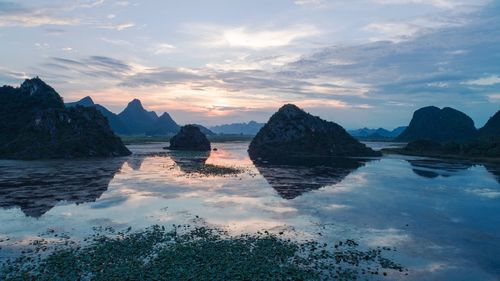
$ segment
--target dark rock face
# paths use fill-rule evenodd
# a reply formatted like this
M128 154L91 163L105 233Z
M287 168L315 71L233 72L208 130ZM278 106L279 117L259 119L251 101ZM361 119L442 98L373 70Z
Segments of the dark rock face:
M145 133L148 135L170 135L178 133L180 129L179 125L173 120L169 114L165 112L157 119L154 125L154 129L148 132Z
M497 111L487 122L479 131L479 133L480 137L485 138L500 138L500 111Z
M170 140L170 145L169 149L174 150L181 150L204 151L208 151L212 149L210 143L206 137L200 130L198 127L191 125L186 125L180 128L180 132L176 135Z
M127 125L130 134L143 135L144 133L155 129L155 124L158 118L158 116L153 112L146 111L142 105L141 101L137 99L133 99L127 106L118 116L119 116L123 123Z
M374 151L358 141L351 136L339 125L333 122L326 121L305 112L296 106L291 104L287 104L282 107L274 114L263 128L258 133L252 141L248 150L251 158L273 158L283 156L291 156L304 157L315 156L324 157L375 156L380 156L380 152Z
M38 78L26 80L20 88L14 88L6 86L0 88L0 158L19 159L65 158L122 156L129 155L130 151L125 147L121 140L111 130L106 119L100 112L93 108L85 108L80 106L66 109L59 95L53 89Z
M413 117L408 127L395 139L398 141L410 141L424 139L440 142L453 141L464 141L472 139L477 136L477 131L471 118L465 114L452 108L446 107L442 109L432 106L419 109L413 113Z

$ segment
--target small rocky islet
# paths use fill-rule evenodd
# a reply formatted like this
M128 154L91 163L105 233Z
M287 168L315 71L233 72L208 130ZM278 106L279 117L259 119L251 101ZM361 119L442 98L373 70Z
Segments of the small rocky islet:
M295 105L291 104L286 104L279 109L259 131L250 144L248 151L251 158L254 159L277 158L285 156L290 157L372 157L381 156L381 153L373 150L360 142L346 132L346 130L336 123L323 120L306 112Z
M170 145L167 149L174 150L197 151L211 151L211 145L205 134L201 132L200 127L193 125L186 125L181 127L179 133L178 133L170 139Z
M119 137L114 134L110 127L106 118L95 108L78 106L66 108L61 97L55 90L37 77L32 79L27 79L17 88L6 86L0 87L0 158L9 159L40 159L102 157L125 156L131 154Z

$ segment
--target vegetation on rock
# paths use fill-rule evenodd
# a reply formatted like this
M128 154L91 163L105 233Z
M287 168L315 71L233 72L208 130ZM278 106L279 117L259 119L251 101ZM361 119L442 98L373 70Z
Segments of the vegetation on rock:
M7 86L0 88L0 158L19 159L65 158L122 156L131 154L130 152L116 135L112 132L106 119L100 112L93 108L75 107L66 109L62 100L55 90L38 78L27 80L18 88Z

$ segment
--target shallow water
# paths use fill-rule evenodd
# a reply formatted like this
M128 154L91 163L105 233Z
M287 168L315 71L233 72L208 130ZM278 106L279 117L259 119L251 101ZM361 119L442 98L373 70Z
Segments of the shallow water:
M353 160L317 165L300 164L294 165L262 164L254 165L246 153L248 142L214 143L218 149L209 155L180 152L170 153L161 149L165 144L134 145L129 147L134 153L131 157L97 160L61 161L0 161L0 259L16 255L29 240L53 230L79 240L91 233L92 227L107 226L139 229L154 224L170 225L188 222L197 215L209 224L220 226L234 233L253 232L263 229L278 231L283 229L294 230L302 236L329 241L352 238L367 246L395 246L394 258L409 268L409 276L393 274L386 279L429 280L499 280L500 273L500 167L492 165L473 165L467 162L394 155L372 160ZM242 173L222 176L197 174L197 167L203 163L237 167ZM376 148L393 144L371 143Z

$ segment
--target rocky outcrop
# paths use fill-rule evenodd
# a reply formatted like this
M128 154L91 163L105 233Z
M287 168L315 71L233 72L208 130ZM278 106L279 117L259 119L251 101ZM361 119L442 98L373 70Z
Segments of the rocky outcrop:
M97 157L104 157L129 155L130 151L125 147L120 138L113 134L105 117L94 108L78 106L66 109L62 100L55 90L38 78L27 80L18 89L7 86L0 88L0 158L19 159L64 158Z
M174 150L182 150L203 151L207 151L211 150L211 146L209 141L206 137L200 130L199 128L193 125L186 125L180 128L180 132L170 139L170 145L169 149Z
M363 157L374 156L380 156L380 152L374 151L358 141L350 135L339 125L333 122L329 122L307 113L293 104L287 104L280 108L269 120L264 127L260 130L252 141L249 147L249 152L251 159L260 158L268 158L279 157L284 155L288 156L307 157L315 156L326 157L342 157L359 156Z
M479 131L479 134L481 138L495 138L500 139L500 111L497 111L487 122Z
M439 142L456 141L460 142L472 139L477 136L477 131L471 118L465 114L459 111L449 107L447 107L440 109L434 106L430 106L421 108L414 112L413 117L409 125L396 139L398 141L411 141L423 139Z

